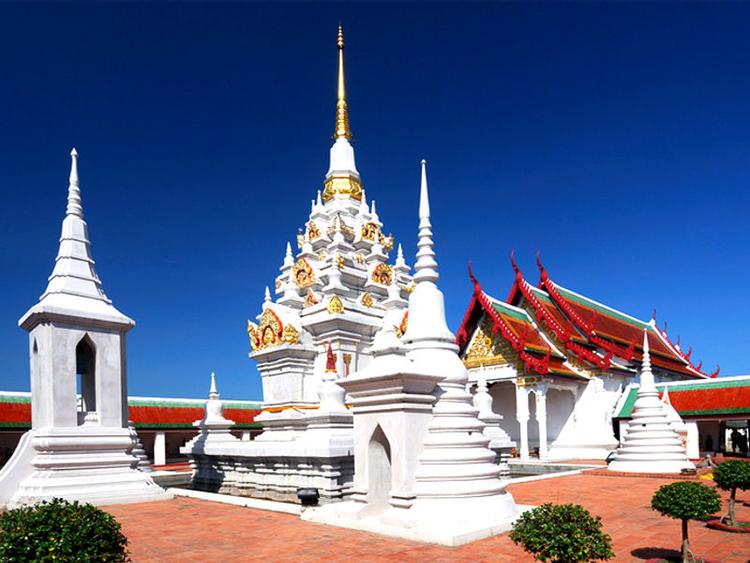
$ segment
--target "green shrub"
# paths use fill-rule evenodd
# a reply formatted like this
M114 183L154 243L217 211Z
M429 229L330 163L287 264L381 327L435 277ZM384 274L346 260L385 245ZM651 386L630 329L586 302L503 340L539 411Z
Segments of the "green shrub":
M611 537L602 531L601 518L592 516L586 509L579 505L571 504L558 505L547 503L522 514L515 523L509 537L515 543L520 545L539 561L559 563L607 560L614 556L611 546Z
M750 462L739 460L729 460L722 463L714 469L713 474L714 480L719 488L730 492L728 522L729 526L737 526L735 515L735 508L736 492L738 488L742 490L750 489Z
M720 496L714 488L698 482L684 481L661 486L652 497L651 505L653 509L666 516L682 520L682 561L686 563L691 555L689 548L688 531L688 523L690 519L705 520L721 508Z
M96 561L119 562L128 561L127 540L121 531L120 524L109 514L90 504L70 503L61 499L53 499L52 501L8 511L0 515L0 561L72 561L81 562Z

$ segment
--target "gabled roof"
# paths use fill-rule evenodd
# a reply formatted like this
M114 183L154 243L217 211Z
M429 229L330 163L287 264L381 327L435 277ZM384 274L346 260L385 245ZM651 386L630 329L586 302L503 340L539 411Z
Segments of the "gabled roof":
M567 358L554 344L525 310L495 299L483 292L480 285L470 272L470 275L475 284L474 294L461 326L457 334L457 342L462 356L470 342L470 338L477 328L484 315L488 316L492 323L495 334L500 334L516 353L526 369L527 373L534 372L541 374L552 373L565 376L587 379L584 375L579 373L567 364Z
M734 377L695 381L676 382L656 384L661 398L667 390L670 403L681 417L728 416L741 416L750 417L750 376ZM637 386L630 386L615 418L630 418L637 393Z
M678 375L702 378L709 377L690 361L691 352L683 353L678 346L671 342L665 332L658 329L654 321L645 322L558 285L552 280L537 258L541 278L537 288L532 286L523 276L511 255L512 266L515 272L515 280L507 300L514 310L525 312L529 320L547 341L555 343L559 349L586 365L602 370L617 369L635 372L642 359L642 347L643 331L647 329L653 365L663 371ZM475 290L470 308L483 301L476 295L484 295L487 303L499 303L481 291L475 278L471 276L475 284ZM478 322L468 311L463 324L472 320ZM711 377L719 375L717 370Z

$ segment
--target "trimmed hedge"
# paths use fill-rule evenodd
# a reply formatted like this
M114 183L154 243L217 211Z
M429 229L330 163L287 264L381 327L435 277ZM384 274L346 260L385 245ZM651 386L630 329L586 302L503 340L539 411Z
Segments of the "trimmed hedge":
M113 516L90 504L71 503L62 499L53 499L52 501L8 511L0 514L0 561L66 561L87 562L94 561L123 562L128 561L127 540L121 531L121 526Z

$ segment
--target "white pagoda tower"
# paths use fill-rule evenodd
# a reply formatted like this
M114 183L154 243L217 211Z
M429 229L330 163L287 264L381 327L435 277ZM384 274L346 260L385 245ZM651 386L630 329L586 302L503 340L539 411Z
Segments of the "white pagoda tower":
M679 473L684 469L694 469L694 465L689 461L680 435L674 428L668 411L665 405L659 398L651 368L648 338L648 329L644 330L643 355L639 386L630 423L620 446L617 450L615 460L609 464L608 469L612 471L647 473Z
M371 361L370 349L375 333L389 325L400 337L407 328L407 300L413 282L399 246L393 262L394 236L385 234L373 200L368 204L352 148L344 76L344 40L341 26L338 31L338 92L334 141L322 189L312 201L310 215L296 238L296 253L289 242L275 284L275 300L267 287L259 316L248 325L251 353L262 378L264 410L255 420L263 424L263 431L254 441L221 448L207 444L204 449L191 452L196 467L195 486L215 487L216 475L223 476L219 491L295 502L298 487L317 487L323 502L342 499L348 492L353 476L352 414L344 403L344 391L334 381L363 368Z
M86 223L84 219L78 173L78 153L73 148L66 214L63 223L56 262L44 293L19 321L19 325L29 332L31 367L32 429L25 434L11 459L0 474L0 504L19 505L56 497L98 504L136 502L172 498L151 479L148 473L138 470L139 460L131 454L135 444L128 423L126 360L126 334L136 323L115 308L105 294L94 267Z

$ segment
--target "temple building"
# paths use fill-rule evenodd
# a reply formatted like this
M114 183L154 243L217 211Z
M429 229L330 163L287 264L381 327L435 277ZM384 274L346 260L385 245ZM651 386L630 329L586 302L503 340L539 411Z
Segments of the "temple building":
M514 442L522 460L535 456L541 460L584 459L604 458L619 445L613 418L628 385L638 380L643 353L643 335L646 330L655 380L659 383L689 380L704 380L718 376L718 370L709 375L691 361L692 350L683 353L679 344L671 341L666 331L658 328L655 320L642 321L562 287L552 280L538 259L540 278L535 286L526 280L512 258L515 280L507 299L503 301L487 294L470 271L474 292L457 336L462 358L469 371L471 381L487 384L493 400L493 411L504 417L498 423Z

